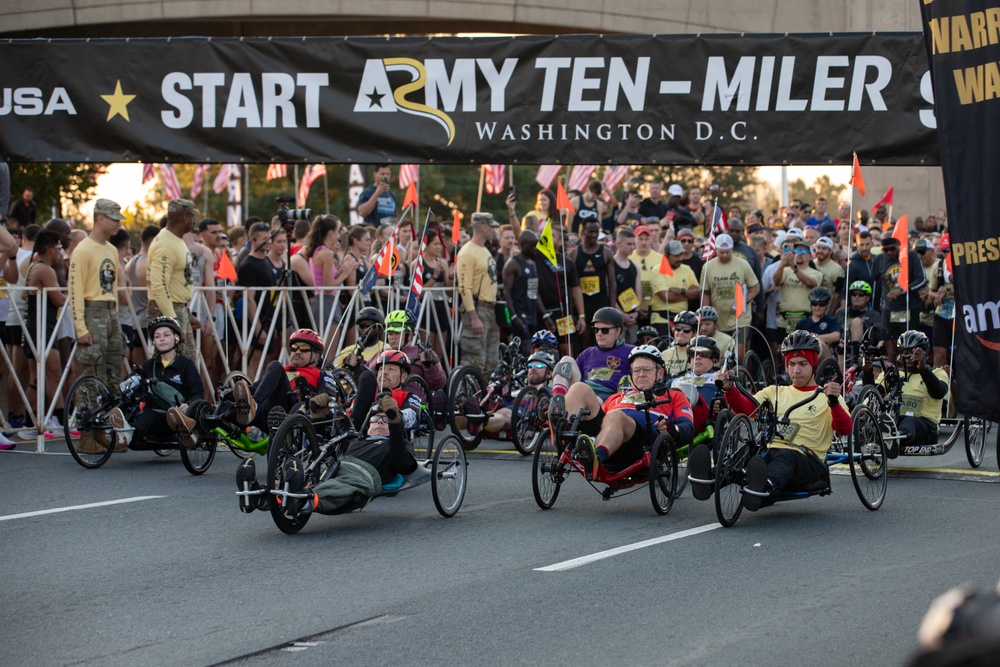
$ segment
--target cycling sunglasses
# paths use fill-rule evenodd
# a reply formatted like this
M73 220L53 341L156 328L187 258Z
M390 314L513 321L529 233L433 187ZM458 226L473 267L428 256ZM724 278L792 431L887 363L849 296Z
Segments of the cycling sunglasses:
M371 417L370 421L372 424L379 423L388 423L388 417L384 414L376 414Z
M529 369L545 369L549 367L546 364L542 362L531 362L527 364Z
M289 346L289 349L293 352L308 352L313 351L313 347L307 344L301 344L297 343Z
M674 331L680 333L692 333L694 332L693 328L688 327L684 326L675 326Z
M618 327L598 327L596 326L592 328L596 333L607 334L612 332Z

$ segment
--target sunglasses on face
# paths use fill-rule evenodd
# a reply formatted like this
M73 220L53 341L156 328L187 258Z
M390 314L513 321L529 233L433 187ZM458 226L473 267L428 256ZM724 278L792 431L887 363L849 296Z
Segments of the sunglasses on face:
M607 334L615 331L616 327L594 327L594 332L601 334Z
M830 302L811 302L812 307L826 307L829 303Z
M680 240L680 243L685 244L693 244L693 240L691 239L686 239L686 238Z
M379 414L372 416L370 421L372 424L383 423L388 423L388 417L383 414Z
M292 344L289 349L293 352L303 352L303 353L312 351L313 348L309 345L305 344Z
M694 353L695 358L708 359L712 359L711 354L710 352L702 351L698 351Z
M545 369L548 367L542 362L531 362L527 365L529 369Z
M853 292L849 295L852 297L863 297L867 296L867 294L863 292Z
M683 326L675 326L675 332L680 333L693 333L694 329L689 327Z
M810 254L808 250L804 248L795 248L794 251L795 254L805 255Z

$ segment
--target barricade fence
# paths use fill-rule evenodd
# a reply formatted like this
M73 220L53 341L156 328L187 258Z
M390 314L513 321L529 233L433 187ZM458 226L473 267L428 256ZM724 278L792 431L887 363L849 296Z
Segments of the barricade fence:
M302 327L318 331L325 344L324 363L333 363L345 349L354 345L352 332L358 311L370 304L385 313L404 308L410 287L375 286L368 295L362 295L359 287L324 288L319 296L311 286L245 288L236 286L195 288L189 307L201 325L194 331L196 355L194 359L208 397L214 399L213 391L228 374L238 370L255 380L273 358L287 364L289 334ZM9 285L4 287L9 299L8 330L13 326L27 332L26 314L28 301L32 301L37 318L29 334L0 346L0 358L4 371L0 388L0 428L4 433L21 432L66 416L58 414L73 382L88 371L78 362L78 346L68 301L57 312L55 324L49 322L47 305L51 291L66 294L66 288L43 289ZM434 287L423 290L414 336L436 352L447 374L456 363L461 322L453 312L454 288ZM147 334L144 313L137 313L131 297L119 305L119 322L134 329L139 344L129 352L131 360L122 359L122 379L129 375L132 367L153 354ZM28 426L12 428L7 413L24 413ZM46 452L45 428L39 427L35 442L37 452ZM143 288L132 287L119 290L123 295L147 291ZM63 439L61 427L52 439Z

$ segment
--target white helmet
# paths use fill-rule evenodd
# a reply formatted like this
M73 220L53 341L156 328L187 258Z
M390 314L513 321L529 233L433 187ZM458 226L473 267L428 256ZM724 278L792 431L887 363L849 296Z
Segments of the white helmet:
M655 346L646 344L648 345L640 345L635 347L630 351L628 359L629 365L637 358L641 357L645 357L653 360L661 367L665 366L665 362L659 349Z

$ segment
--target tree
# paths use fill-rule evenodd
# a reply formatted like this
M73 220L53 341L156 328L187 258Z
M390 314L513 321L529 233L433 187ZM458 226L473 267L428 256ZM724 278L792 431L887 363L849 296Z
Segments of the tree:
M76 212L82 204L92 198L97 179L106 169L103 165L88 163L10 163L12 200L18 199L25 188L31 188L34 193L34 199L39 210L39 222L43 222L52 217L62 217L65 210Z
M832 215L836 212L840 195L846 190L847 186L843 184L833 184L830 180L829 176L825 174L815 180L812 186L807 187L802 179L797 179L789 184L789 199L799 199L805 204L814 207L815 201L820 197L827 198L828 208Z

